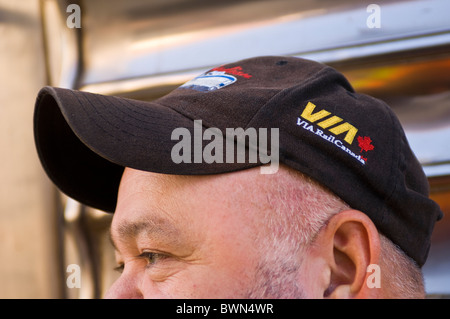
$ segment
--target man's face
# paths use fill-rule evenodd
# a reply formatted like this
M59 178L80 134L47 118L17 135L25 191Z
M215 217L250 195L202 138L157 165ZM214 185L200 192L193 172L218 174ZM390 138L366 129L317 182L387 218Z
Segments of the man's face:
M118 195L118 202L111 228L111 237L116 249L116 259L123 269L120 277L111 288L106 297L117 298L199 298L298 297L305 296L303 289L296 286L292 289L292 281L298 282L298 276L307 277L296 265L283 265L285 257L283 252L271 249L265 244L270 235L264 215L270 208L262 191L258 192L258 185L270 183L268 175L260 175L258 168L235 173L205 176L185 176L165 175L139 171L126 168L124 173ZM289 277L279 269L291 269Z

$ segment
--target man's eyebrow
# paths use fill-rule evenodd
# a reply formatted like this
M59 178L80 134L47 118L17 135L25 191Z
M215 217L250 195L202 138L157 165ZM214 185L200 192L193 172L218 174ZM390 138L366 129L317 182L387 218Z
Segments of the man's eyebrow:
M110 229L110 240L115 249L117 250L116 240L127 241L143 234L144 235L149 237L153 240L175 245L181 244L182 231L177 227L168 219L157 217L153 217L151 218L142 219L134 221L125 221L120 223L115 229L116 230Z

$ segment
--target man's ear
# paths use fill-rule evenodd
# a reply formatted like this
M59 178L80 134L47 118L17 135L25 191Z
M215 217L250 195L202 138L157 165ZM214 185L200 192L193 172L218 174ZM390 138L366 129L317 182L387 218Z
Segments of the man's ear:
M380 241L378 232L374 224L366 214L356 210L347 210L339 213L333 216L325 228L321 231L320 238L321 243L315 248L318 248L327 265L328 285L324 291L324 298L337 298L341 299L354 298L371 298L375 297L380 293L380 289L375 288L366 281L371 274L371 269L370 265L379 265L380 247Z

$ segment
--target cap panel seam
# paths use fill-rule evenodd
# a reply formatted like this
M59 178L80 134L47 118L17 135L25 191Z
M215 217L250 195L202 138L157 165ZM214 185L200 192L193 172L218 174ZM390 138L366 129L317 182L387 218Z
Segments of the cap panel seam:
M103 127L98 124L97 122L92 120L92 118L86 110L85 104L88 103L92 108L97 113L99 117L103 119L105 122L114 127L114 125L100 114L95 106L90 100L85 97L86 102L82 102L79 98L78 95L71 91L68 92L77 100L77 101L80 107L85 113L96 127L115 140L121 141L121 139L113 135ZM85 139L75 130L74 129L72 124L70 124L71 122L66 119L67 124L68 123L72 130L79 140L86 144ZM64 110L64 108L60 108L60 110Z
M249 126L257 116L265 107L271 103L273 99L277 97L278 95L285 94L289 91L300 86L306 86L308 85L315 80L325 72L330 72L330 70L335 70L330 67L325 65L325 67L319 71L309 77L301 83L285 88L276 93L269 99L268 99L266 103L260 107L250 119L245 127L246 128L250 127Z
M392 135L396 134L393 140L391 151L393 164L392 164L389 176L391 177L387 185L391 185L391 180L394 185L390 194L386 197L385 201L387 205L385 205L382 211L382 216L380 221L381 225L384 225L386 215L389 211L389 206L387 203L391 202L392 197L393 197L397 190L399 185L399 180L397 177L397 171L399 168L399 163L401 154L403 154L403 146L401 142L401 137L398 131L394 129L396 124L393 118L393 115L383 102L383 107L386 111L390 120L391 124ZM397 148L398 152L394 152Z
M195 116L191 113L185 110L184 109L182 113L181 111L163 103L158 102L160 101L154 101L156 102L152 102L168 108L173 111L188 119L193 121L196 120L201 120L202 122L202 127L209 128L215 127L213 126L215 125L209 122L209 121L202 118L195 118L198 116Z

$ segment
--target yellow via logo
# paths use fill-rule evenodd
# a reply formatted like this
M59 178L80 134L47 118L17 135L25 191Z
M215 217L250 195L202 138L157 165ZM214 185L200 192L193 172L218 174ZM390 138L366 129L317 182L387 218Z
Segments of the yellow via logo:
M309 102L308 103L300 116L311 123L321 120L323 120L316 124L325 130L332 126L343 121L343 119L335 115L328 117L331 113L325 110L323 110L313 113L316 106L313 103ZM352 144L353 141L358 130L357 128L347 122L338 125L328 130L335 135L339 135L347 132L344 139L348 144ZM324 118L329 117L326 119Z

